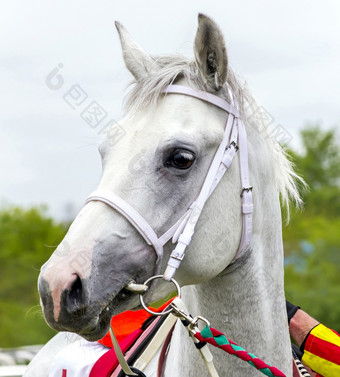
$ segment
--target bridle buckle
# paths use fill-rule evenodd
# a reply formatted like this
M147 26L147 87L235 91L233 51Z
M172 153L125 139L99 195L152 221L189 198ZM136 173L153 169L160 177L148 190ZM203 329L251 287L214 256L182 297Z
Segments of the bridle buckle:
M241 193L240 197L242 197L244 192L252 192L253 188L253 186L249 186L247 187L243 187Z
M238 145L235 141L231 141L230 145L228 146L233 146L236 152L239 150L239 146Z

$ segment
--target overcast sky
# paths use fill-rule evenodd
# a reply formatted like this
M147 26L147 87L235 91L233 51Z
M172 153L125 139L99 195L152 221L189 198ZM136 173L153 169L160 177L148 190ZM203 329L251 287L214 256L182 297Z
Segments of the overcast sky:
M292 145L299 146L297 132L307 122L321 121L326 128L340 124L340 1L289 0L281 1L264 0L212 1L123 1L50 1L42 0L20 1L1 1L0 29L0 204L34 205L44 203L49 206L51 214L62 219L70 215L67 205L72 202L74 213L80 208L85 198L96 186L100 178L101 168L97 146L101 138L100 127L91 128L81 117L81 110L94 100L108 113L106 120L120 119L124 89L130 78L123 64L119 42L113 20L120 20L144 49L154 54L176 52L191 56L194 37L197 25L197 12L203 12L215 19L224 33L231 65L247 82L255 96L272 115L276 124L282 125L293 138ZM72 109L62 97L77 83L87 96L84 107ZM46 83L46 77L59 64L63 65L60 71L64 80L61 88L52 90Z

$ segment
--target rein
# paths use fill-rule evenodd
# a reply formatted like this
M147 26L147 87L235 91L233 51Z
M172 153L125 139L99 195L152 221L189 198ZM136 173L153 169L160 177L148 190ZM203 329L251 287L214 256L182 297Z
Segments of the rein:
M120 377L123 370L125 376L135 376L146 377L143 372L145 368L161 348L158 366L157 376L161 376L163 371L164 361L174 328L175 323L179 318L185 327L197 350L199 351L211 377L220 377L213 363L213 357L207 344L213 345L229 354L237 357L246 362L268 377L287 377L279 369L267 363L241 347L236 343L229 339L221 332L211 327L208 320L200 316L192 317L181 298L181 291L177 282L172 278L172 282L176 287L178 296L162 312L154 311L145 305L143 298L143 294L140 294L140 301L144 309L156 317L153 323L157 326L157 321L164 319L161 328L151 339L146 348L135 362L131 361L131 356L139 346L143 340L137 340L136 344L124 356L112 330L110 332L115 353L115 363L121 366L111 374L107 374L113 377ZM156 279L163 278L162 274L149 279L144 283L147 285ZM198 322L202 322L206 325L201 331L198 326ZM149 332L153 330L151 326L142 337L146 338ZM96 367L102 370L103 366L100 364ZM132 368L127 364L131 362ZM98 377L95 373L92 377Z
M270 377L287 377L279 369L266 363L262 360L244 349L234 342L229 339L221 332L211 327L209 321L202 317L198 316L193 318L182 310L178 308L180 301L175 299L170 306L174 309L174 311L180 318L184 318L186 322L184 325L188 327L189 332L195 343L196 348L201 349L207 347L207 343L219 348L228 353L235 356L248 363L264 374ZM200 331L197 325L199 321L203 321L206 325L204 329ZM213 372L208 366L208 369L212 377L218 377L217 371ZM212 364L212 355L211 357L210 364Z
M117 211L129 221L141 235L148 245L152 245L157 255L156 274L160 274L161 263L163 256L163 246L171 239L176 245L170 256L164 276L165 280L170 281L174 276L184 257L186 249L189 245L194 234L196 225L206 202L231 164L235 154L239 149L240 172L242 188L240 195L241 199L242 227L242 233L238 249L234 257L236 260L249 246L252 235L252 214L253 210L252 189L249 181L248 154L246 130L240 115L237 104L229 88L228 89L232 101L232 105L221 98L210 93L179 85L168 85L163 91L164 95L177 94L190 96L211 104L225 111L228 115L223 138L215 154L199 194L195 201L191 204L183 216L169 229L159 237L144 217L128 203L113 192L106 190L97 190L88 197L85 204L91 201L101 201Z
M190 337L201 354L202 357L211 376L212 377L219 377L217 372L213 363L213 357L207 345L208 343L220 349L245 361L262 373L270 377L286 377L286 375L277 368L268 364L253 354L245 350L236 343L229 339L221 332L210 326L210 322L205 318L200 316L192 317L181 298L181 291L177 282L172 278L172 282L176 287L178 296L170 303L169 308L161 312L155 312L146 306L143 299L143 294L140 294L140 302L144 309L157 316L161 316L170 314L178 317L187 329ZM144 284L147 285L153 280L161 278L163 277L160 275L148 279ZM206 325L203 330L199 329L198 324L201 320Z

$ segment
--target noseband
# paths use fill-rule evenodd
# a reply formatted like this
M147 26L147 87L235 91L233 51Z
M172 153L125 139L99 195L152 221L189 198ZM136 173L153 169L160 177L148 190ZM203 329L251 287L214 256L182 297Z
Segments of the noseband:
M114 209L127 219L135 228L149 245L153 246L157 256L157 264L156 273L160 272L163 250L163 246L171 239L176 245L170 256L166 270L164 274L164 279L171 280L184 257L186 248L190 243L200 216L206 202L231 164L235 154L239 149L240 172L242 188L241 192L242 230L240 243L234 260L238 258L249 246L252 234L252 214L253 210L252 191L249 180L247 139L246 131L235 101L230 90L229 91L232 100L232 104L217 96L206 92L179 85L169 85L163 90L163 94L180 94L190 96L207 102L227 112L228 114L223 138L215 154L199 194L181 218L169 229L159 237L142 215L124 200L112 192L105 190L96 190L86 199L86 204L92 201L101 201Z

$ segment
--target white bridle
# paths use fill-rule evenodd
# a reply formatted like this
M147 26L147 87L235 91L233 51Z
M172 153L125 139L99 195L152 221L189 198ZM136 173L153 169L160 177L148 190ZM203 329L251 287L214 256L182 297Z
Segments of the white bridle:
M236 104L230 90L229 91L232 100L232 104L217 96L206 92L179 85L169 85L162 92L166 94L181 94L190 96L212 104L227 112L228 114L223 138L215 154L198 197L190 206L182 217L169 229L159 237L143 216L124 200L112 192L103 189L94 191L86 200L86 204L91 201L101 201L114 209L126 218L142 236L148 244L153 246L157 255L157 263L156 274L160 271L163 254L163 246L172 238L172 243L177 243L169 258L168 265L164 274L164 279L170 282L184 257L186 248L190 244L195 228L205 204L224 174L231 164L237 150L239 149L240 171L242 187L241 195L242 201L241 205L242 217L242 231L240 243L236 254L233 260L237 259L249 246L252 234L252 214L253 210L252 189L249 182L248 153L246 131Z

